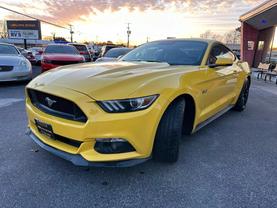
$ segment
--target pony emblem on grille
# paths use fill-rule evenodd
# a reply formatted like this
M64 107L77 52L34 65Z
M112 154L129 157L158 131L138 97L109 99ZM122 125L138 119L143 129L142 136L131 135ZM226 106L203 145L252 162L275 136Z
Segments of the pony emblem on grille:
M48 106L51 107L53 107L51 106L57 102L58 101L54 100L53 100L48 97L46 97L45 100Z

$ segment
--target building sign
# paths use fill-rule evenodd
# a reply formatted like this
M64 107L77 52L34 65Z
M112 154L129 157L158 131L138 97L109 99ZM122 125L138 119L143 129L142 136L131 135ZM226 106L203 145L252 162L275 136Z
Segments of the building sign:
M15 30L11 29L13 30L8 30L8 32L9 38L18 39L37 39L35 40L39 39L39 36L38 31L34 30Z
M8 34L9 38L18 39L41 39L41 28L40 21L34 20L28 20L24 21L18 20L8 20L7 22L7 26Z
M248 50L252 50L250 51L254 50L254 41L248 41Z

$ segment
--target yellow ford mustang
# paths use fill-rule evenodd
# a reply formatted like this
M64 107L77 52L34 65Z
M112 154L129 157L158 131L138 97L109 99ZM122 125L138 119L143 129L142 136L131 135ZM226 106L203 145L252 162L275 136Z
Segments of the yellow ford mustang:
M130 52L116 62L92 64L92 63L64 66L44 73L29 83L26 89L26 106L29 123L29 127L27 132L36 143L48 151L70 161L75 165L86 166L132 166L153 157L159 161L168 162L176 162L179 154L179 142L182 134L190 134L196 131L231 108L242 112L246 105L250 84L250 70L246 62L242 62L224 45L215 41L200 39L175 39L151 42L143 45Z

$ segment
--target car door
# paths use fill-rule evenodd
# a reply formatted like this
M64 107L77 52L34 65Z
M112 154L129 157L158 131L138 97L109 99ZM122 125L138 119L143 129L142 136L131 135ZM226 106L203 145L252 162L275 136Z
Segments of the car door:
M207 67L205 73L205 79L201 87L202 92L200 108L201 108L200 121L204 121L218 112L229 106L235 97L235 90L237 79L239 67L235 64L236 58L232 52L222 44L217 43L211 48L210 53L208 57L207 63ZM218 57L230 58L234 61L233 65L229 66L224 66L210 67L208 66L215 63Z

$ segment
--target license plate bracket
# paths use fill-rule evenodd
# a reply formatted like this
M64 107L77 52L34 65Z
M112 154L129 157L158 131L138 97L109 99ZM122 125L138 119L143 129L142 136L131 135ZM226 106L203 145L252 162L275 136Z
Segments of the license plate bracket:
M51 125L41 121L37 119L35 119L35 123L37 128L40 133L48 137L48 138L55 139L55 134L54 136L53 130Z

